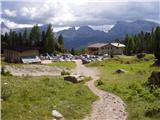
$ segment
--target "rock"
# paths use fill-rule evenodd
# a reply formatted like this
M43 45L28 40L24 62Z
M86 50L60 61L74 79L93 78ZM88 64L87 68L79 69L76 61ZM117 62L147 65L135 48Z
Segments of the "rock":
M52 110L52 116L56 118L63 118L63 115L59 112L56 110Z
M4 83L4 85L7 85L9 83Z
M114 72L118 73L126 73L127 71L123 69L119 69Z
M83 81L84 80L84 76L76 75L68 75L70 76L66 76L65 75L64 80L73 82L74 83L78 83Z

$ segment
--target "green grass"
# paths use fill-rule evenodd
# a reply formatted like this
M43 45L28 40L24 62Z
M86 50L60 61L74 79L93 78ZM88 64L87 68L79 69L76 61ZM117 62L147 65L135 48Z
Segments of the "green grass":
M49 120L53 119L51 115L51 112L54 108L62 113L66 120L75 120L79 119L83 117L91 111L91 107L92 103L98 98L88 89L89 88L83 84L85 83L76 84L66 81L64 81L62 77L28 77L30 76L22 77L6 76L2 76L1 84L2 86L2 102L1 116L3 120Z
M129 116L128 119L131 120L159 120L160 118L160 112L156 113L149 117L146 115L148 110L149 111L155 109L159 109L160 111L160 89L158 89L150 93L150 89L145 85L148 78L151 74L152 71L160 71L160 67L154 67L151 65L155 62L155 58L151 55L147 55L146 57L140 60L133 56L117 56L114 58L106 61L90 63L88 66L93 67L91 66L97 67L99 68L101 72L101 76L100 81L97 81L96 84L98 87L104 90L109 91L119 96L126 102L127 106L127 111L129 112ZM118 74L114 72L119 68L124 69L129 72L122 74Z
M50 66L63 67L67 67L65 68L71 69L75 68L76 65L75 62L71 62L69 61L70 62L66 61L62 61L58 62L52 62L51 64L47 64Z
M64 67L70 69L76 68L74 67L76 66L75 62L69 61L59 61L57 62L53 62L49 64L45 64L48 66L60 67ZM16 63L10 63L3 61L1 61L1 65L4 66L4 65L8 65L20 68L25 65L29 65L28 64ZM41 63L36 63L37 65Z

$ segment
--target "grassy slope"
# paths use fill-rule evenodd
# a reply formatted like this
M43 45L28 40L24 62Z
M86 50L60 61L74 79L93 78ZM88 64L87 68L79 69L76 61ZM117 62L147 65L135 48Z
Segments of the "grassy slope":
M47 120L52 118L51 116L51 112L54 108L55 109L59 111L63 114L66 119L71 120L75 120L83 117L91 110L91 106L92 102L96 100L96 95L95 97L88 88L83 83L79 84L74 84L63 80L63 78L59 77L20 77L6 76L2 76L2 81L1 79L2 85L2 99L3 97L2 106L2 119L5 120Z
M154 108L155 106L160 108L160 89L158 90L154 93L150 93L149 89L144 85L146 81L150 75L153 70L160 71L160 68L156 67L152 67L150 66L154 63L154 59L153 55L149 55L144 59L146 60L138 60L134 57L120 57L115 59L98 62L89 64L88 66L94 66L98 67L101 71L102 72L101 77L102 83L104 84L99 86L100 88L114 93L120 96L127 103L127 107L129 114L129 120L159 120L160 118L160 113L156 115L153 115L153 118L145 117L145 112L150 108ZM128 71L128 73L122 74L118 74L114 73L114 71L120 68L124 69Z

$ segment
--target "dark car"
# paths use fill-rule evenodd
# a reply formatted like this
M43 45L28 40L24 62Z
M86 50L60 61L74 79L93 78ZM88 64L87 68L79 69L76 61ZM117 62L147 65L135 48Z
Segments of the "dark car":
M83 64L87 64L90 63L90 60L89 60L85 58L81 59Z

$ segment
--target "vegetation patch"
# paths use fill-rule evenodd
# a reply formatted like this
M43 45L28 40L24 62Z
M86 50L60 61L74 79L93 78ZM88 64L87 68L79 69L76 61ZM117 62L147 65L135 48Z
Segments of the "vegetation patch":
M3 120L37 120L35 119L40 120L53 119L51 114L52 110L56 110L60 112L64 116L66 120L71 120L80 119L90 112L92 104L97 98L89 89L88 87L81 83L82 84L74 84L70 82L66 81L64 81L62 77L31 77L27 76L25 77L3 76L2 74L1 86L2 84L2 94L1 99L2 103L1 116Z
M63 70L61 73L61 75L69 75L71 74L67 71Z
M155 67L151 65L155 62L155 60L154 56L150 54L146 54L144 58L140 59L139 59L135 56L116 56L112 59L99 62L94 62L87 65L88 66L94 67L98 67L101 71L100 81L97 81L96 84L101 84L97 86L99 87L99 88L113 93L118 95L119 96L126 102L127 106L127 110L129 114L128 120L159 120L160 118L159 107L160 109L160 88L156 87L156 89L152 89L148 86L146 85L148 82L148 77L149 79L153 71L159 71L160 73L160 67ZM114 74L115 70L120 69L120 68L130 72L128 72L124 74ZM157 79L156 82L157 84Z

